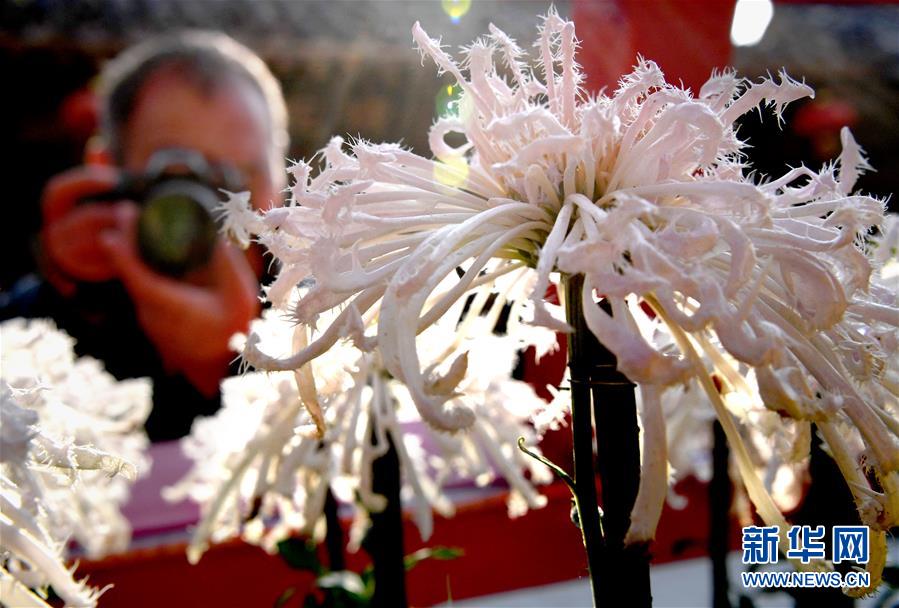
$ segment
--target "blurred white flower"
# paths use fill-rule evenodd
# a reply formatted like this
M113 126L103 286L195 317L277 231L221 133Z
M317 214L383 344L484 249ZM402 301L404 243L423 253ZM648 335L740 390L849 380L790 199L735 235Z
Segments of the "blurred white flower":
M187 553L196 562L209 544L242 532L244 538L272 550L277 542L295 532L317 535L328 488L343 503L355 505L350 547L357 548L368 523L368 513L384 509L384 498L372 491L372 462L387 451L389 435L399 457L404 496L413 505L416 523L423 538L429 538L433 525L432 509L449 517L455 509L443 489L447 483L473 479L479 486L492 482L497 475L505 479L511 488L510 508L542 507L546 501L531 485L550 481L546 467L517 450L517 439L523 435L531 444L537 440L528 423L529 417L547 406L525 383L509 379L519 342L499 335L458 356L467 343L453 344L458 335L443 322L428 329L436 362L457 361L449 375L460 375L460 392L453 398L467 401L478 415L470 430L452 435L423 424L405 387L385 373L376 352L364 353L343 341L312 362L309 379L285 372L251 373L223 382L223 409L213 417L197 420L182 448L196 464L190 473L164 494L173 501L188 497L202 504L203 516ZM288 353L306 327L294 325L284 312L270 310L250 327L261 350L274 356ZM323 435L319 437L313 418L302 406L313 398L323 417ZM485 316L474 323L490 322ZM461 303L453 311L461 315ZM313 386L303 384L313 378Z
M895 410L899 386L883 371L896 352L899 311L871 281L872 264L863 242L870 228L883 222L883 202L854 192L857 177L868 167L861 149L844 129L840 159L818 171L800 166L771 181L753 175L734 125L737 118L763 104L779 118L785 104L814 94L811 88L782 74L751 83L728 71L713 76L696 95L666 83L656 63L642 59L611 96L589 97L580 91L574 25L551 11L544 20L536 46L538 78L513 40L496 28L466 49L460 65L416 24L412 35L424 55L454 77L462 91L457 115L438 119L429 136L433 161L397 146L336 139L322 151L320 172L307 162L295 166L291 205L253 217L252 226L283 264L268 296L277 304L297 281L313 277L314 285L295 308L295 322L315 327L320 315L334 311L313 342L280 359L265 355L251 335L244 356L260 369L297 370L351 334L365 349L377 348L387 370L406 385L424 420L438 428L455 431L475 424L475 412L457 399L459 374L422 364L423 332L467 293L486 294L527 286L533 323L553 329L570 329L543 297L555 273L584 276L583 309L588 328L617 356L619 369L641 387L644 471L627 542L652 539L668 483L666 430L661 401L667 388L694 381L702 387L726 433L747 492L764 522L786 528L786 522L758 474L742 426L760 424L770 433L779 418L733 420L733 402L759 405L805 424L814 420L852 489L863 521L881 531L899 523L899 433ZM670 347L662 351L640 331L641 304L648 305L670 335ZM595 306L597 292L609 299L612 315ZM466 141L455 148L445 138L451 134Z
M877 235L870 238L870 248L875 269L872 279L876 289L887 303L899 301L899 214L889 213L884 216L884 220Z
M94 606L99 593L74 580L62 562L65 546L70 539L76 540L90 557L97 557L127 548L131 528L119 509L128 496L128 485L147 464L144 452L148 443L142 427L151 406L149 381L145 379L117 382L93 359L76 359L72 349L74 341L48 321L15 319L0 324L0 403L0 522L3 528L0 544L0 578L13 599L33 605L43 605L29 590L50 584L69 606Z

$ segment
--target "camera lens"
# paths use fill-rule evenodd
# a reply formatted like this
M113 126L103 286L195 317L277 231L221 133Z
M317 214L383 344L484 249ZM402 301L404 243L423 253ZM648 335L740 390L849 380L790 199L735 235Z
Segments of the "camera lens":
M147 264L159 272L175 277L180 277L191 270L203 266L210 260L217 239L217 225L210 212L219 201L213 190L195 181L184 179L170 179L153 188L145 200L138 223L138 243L141 256Z

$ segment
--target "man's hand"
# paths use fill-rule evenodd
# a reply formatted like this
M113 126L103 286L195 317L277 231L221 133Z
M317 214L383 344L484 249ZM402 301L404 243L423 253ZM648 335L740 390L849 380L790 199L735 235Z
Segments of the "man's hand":
M110 262L107 252L100 246L99 237L103 230L116 226L115 208L109 204L78 204L81 200L111 191L119 184L121 175L118 169L105 166L82 166L54 177L44 190L42 203L43 223L41 238L45 259L47 277L62 294L71 295L75 281L98 282L115 278L117 272Z
M133 202L115 203L115 226L103 230L99 239L120 279L131 296L141 326L169 369L182 373L204 394L214 394L233 354L228 350L228 341L234 333L247 331L249 323L258 313L259 308L257 280L248 263L240 251L224 241L218 241L209 265L180 281L158 274L145 265L139 256L136 238L139 209Z
M233 355L227 347L233 333L245 331L259 310L257 278L243 254L232 245L219 241L208 265L179 281L157 273L141 261L136 238L139 207L131 201L77 205L79 200L115 189L121 174L112 167L79 167L56 178L46 188L43 203L44 223L42 241L48 264L48 277L64 295L73 293L74 281L120 280L131 296L140 325L170 371L181 373L206 396L215 393Z

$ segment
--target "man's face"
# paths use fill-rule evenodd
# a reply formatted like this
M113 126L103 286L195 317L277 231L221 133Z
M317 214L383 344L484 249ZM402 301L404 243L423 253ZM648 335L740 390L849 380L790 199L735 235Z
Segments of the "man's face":
M283 160L273 148L266 104L260 93L246 83L236 80L222 84L210 92L205 92L185 78L175 73L160 72L151 76L140 91L123 137L123 161L125 169L135 172L143 171L154 153L165 148L189 149L202 153L210 162L230 165L237 169L245 179L250 190L252 205L259 210L281 205L281 191L286 187Z

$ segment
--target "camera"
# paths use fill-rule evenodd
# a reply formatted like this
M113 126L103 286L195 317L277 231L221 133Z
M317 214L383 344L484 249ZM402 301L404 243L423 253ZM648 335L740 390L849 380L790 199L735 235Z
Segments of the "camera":
M220 200L219 190L241 191L247 187L237 171L230 166L209 162L200 152L183 149L163 149L154 153L143 172L138 174L126 174L116 189L99 196L92 196L82 202L112 201L125 199L135 201L140 207L137 231L139 253L146 264L158 272L176 278L207 264L211 258L218 236L219 225L216 210Z

